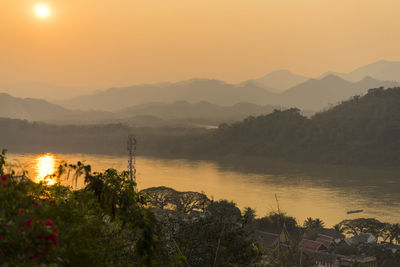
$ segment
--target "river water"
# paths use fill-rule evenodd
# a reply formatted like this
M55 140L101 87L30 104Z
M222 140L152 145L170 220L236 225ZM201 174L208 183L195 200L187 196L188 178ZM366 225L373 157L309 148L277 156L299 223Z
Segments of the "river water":
M139 190L156 186L168 186L180 191L194 191L203 192L215 200L224 199L236 202L239 208L250 207L256 210L257 216L261 217L272 211L276 211L279 202L280 210L297 219L298 223L302 224L307 217L319 218L323 220L327 226L331 226L345 219L351 219L359 217L371 217L391 223L400 222L400 173L393 171L366 169L347 169L337 174L332 167L320 170L318 174L303 172L289 173L269 172L268 168L261 171L238 170L234 168L209 161L199 161L179 159L163 159L147 157L136 158L137 182ZM126 157L116 156L78 154L50 154L44 155L22 154L9 154L7 158L9 168L28 171L28 176L37 181L53 171L63 159L72 164L81 161L92 166L93 171L102 171L108 168L113 168L126 171L128 164ZM347 215L346 211L363 209L363 213ZM72 181L68 180L61 183L72 185ZM83 187L83 181L78 181L78 187Z

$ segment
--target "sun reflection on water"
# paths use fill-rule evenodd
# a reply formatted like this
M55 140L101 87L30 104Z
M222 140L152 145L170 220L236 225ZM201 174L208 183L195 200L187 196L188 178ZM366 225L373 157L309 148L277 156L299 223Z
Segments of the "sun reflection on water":
M47 182L47 184L52 185L56 182L54 177L50 177L50 175L54 174L55 170L55 157L51 154L43 154L45 155L40 155L36 160L37 179L38 181L42 181L43 180Z

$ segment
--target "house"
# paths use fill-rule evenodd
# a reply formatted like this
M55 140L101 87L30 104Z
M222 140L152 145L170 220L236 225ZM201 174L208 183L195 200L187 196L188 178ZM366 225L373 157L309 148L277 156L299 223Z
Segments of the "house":
M345 239L345 235L344 235L340 232L332 228L321 228L318 230L318 234L331 237L334 241L337 245L338 244L343 240Z
M344 241L349 245L353 245L368 244L373 244L377 242L377 239L372 234L368 233L361 233L358 235L356 235L350 238L346 238Z
M302 253L301 258L304 254L306 255L314 261L316 267L338 267L340 266L334 254L329 253L329 248L319 241L315 241L307 239L303 239L300 243L299 245L299 249ZM330 240L329 244L327 241L323 240L328 246L332 246L333 239L330 239ZM321 241L323 238L325 237L321 237Z
M328 246L327 248L324 244L320 242L307 239L303 239L300 243L299 246L299 250L303 252L328 252Z
M322 243L326 247L327 247L330 252L334 251L336 247L336 244L333 238L332 237L320 234L319 234L316 240L315 241Z
M279 246L288 247L290 244L291 240L286 230L282 230L280 234L273 233L261 231L262 230L255 230L255 236L257 241L262 244L265 249L272 248L276 248Z
M382 242L381 244L386 250L390 250L393 254L398 253L396 252L400 251L400 245L398 245L387 243Z

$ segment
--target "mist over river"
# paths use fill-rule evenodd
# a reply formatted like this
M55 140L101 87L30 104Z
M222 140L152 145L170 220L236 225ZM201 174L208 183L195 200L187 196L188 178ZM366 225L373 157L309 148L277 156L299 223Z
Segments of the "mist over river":
M176 159L164 159L148 157L138 157L136 161L138 190L150 187L163 186L171 187L180 191L192 191L203 192L215 200L224 199L236 202L240 209L249 206L256 210L257 216L261 217L277 209L276 195L279 201L280 209L289 215L296 217L300 225L308 217L319 218L323 220L330 227L344 219L353 219L359 217L373 217L382 221L394 223L400 222L400 173L395 171L371 170L367 169L357 170L352 169L344 170L341 174L333 173L332 168L320 169L318 174L303 172L288 173L273 171L266 169L254 171L231 167L208 161ZM115 168L119 170L126 170L128 165L127 157L83 154L48 154L44 155L26 154L7 154L8 168L28 171L28 176L36 182L54 170L62 160L72 163L81 161L92 166L92 171L102 171L108 168ZM347 215L346 211L362 209L363 213ZM62 183L72 185L72 180L63 180ZM82 187L84 182L80 179L77 186Z

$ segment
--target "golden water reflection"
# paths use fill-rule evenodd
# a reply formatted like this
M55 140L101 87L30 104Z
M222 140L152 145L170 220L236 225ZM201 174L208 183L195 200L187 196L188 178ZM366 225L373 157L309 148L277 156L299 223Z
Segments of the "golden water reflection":
M240 209L251 207L255 209L258 216L262 217L277 208L275 195L278 196L280 209L289 215L297 218L298 223L302 224L307 217L320 218L330 227L344 219L352 219L360 217L376 218L382 221L394 223L400 222L400 174L399 170L393 171L376 170L369 168L365 169L347 168L333 176L333 172L338 170L337 166L333 169L325 167L315 175L310 176L305 173L299 171L288 174L279 174L275 172L253 172L237 171L209 161L198 161L174 159L161 159L146 157L137 157L137 174L138 190L156 186L168 186L180 191L203 191L209 196L216 200L223 199L234 201ZM43 155L23 154L8 155L9 162L18 161L35 181L43 180L45 175L54 171L63 160L73 164L79 161L91 165L93 171L103 171L108 168L114 168L120 170L126 169L128 164L127 157L121 156L92 155L84 154L47 154ZM66 177L60 177L61 184L71 186L75 188L84 188L84 181L81 177L76 183ZM363 209L364 213L347 215L347 210ZM288 164L287 169L294 167Z
M36 177L37 181L45 181L47 184L52 185L55 183L55 178L50 176L55 172L56 168L55 170L56 161L54 155L50 154L43 154L45 155L40 155L35 159L36 163L36 167L37 175Z

